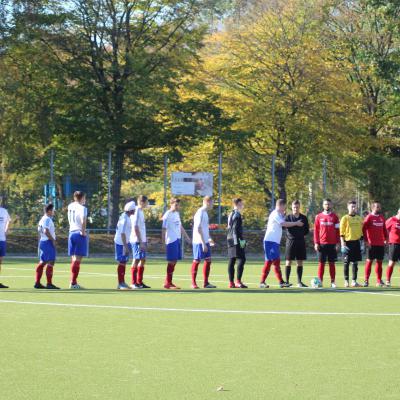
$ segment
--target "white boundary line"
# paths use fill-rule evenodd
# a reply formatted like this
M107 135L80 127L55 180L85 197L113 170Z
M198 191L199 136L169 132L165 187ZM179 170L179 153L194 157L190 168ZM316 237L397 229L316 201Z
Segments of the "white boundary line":
M43 302L22 301L12 300L0 300L0 303L28 305L37 305L57 307L78 308L110 309L137 311L148 311L171 312L198 313L234 314L253 315L273 315L312 316L370 316L374 317L387 316L393 316L400 317L400 313L378 313L356 312L326 312L304 311L278 311L256 310L235 310L213 309L196 309L174 308L149 307L129 306L98 305L94 304L81 304L65 303Z

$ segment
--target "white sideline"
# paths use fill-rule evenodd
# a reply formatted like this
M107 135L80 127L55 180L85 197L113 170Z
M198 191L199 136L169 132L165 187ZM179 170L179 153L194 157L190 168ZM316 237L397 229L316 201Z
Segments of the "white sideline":
M302 316L306 315L311 316L371 316L375 317L384 316L393 316L400 317L400 313L378 313L356 312L327 312L305 311L290 311L242 310L207 309L196 309L174 308L149 307L129 306L98 305L94 304L81 304L65 303L43 302L22 301L12 300L0 300L0 303L6 303L28 305L40 305L57 307L80 308L111 309L137 311L148 311L171 312L202 313L236 314L253 315L283 315Z

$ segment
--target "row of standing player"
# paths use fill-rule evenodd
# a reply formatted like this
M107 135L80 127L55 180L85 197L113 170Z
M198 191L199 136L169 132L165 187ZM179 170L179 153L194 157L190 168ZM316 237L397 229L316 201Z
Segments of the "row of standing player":
M373 202L370 214L363 220L357 213L355 200L348 203L348 214L342 217L340 223L338 216L332 212L332 202L327 198L323 203L323 211L315 218L314 237L315 249L319 254L318 276L322 283L326 261L328 261L332 287L336 287L335 281L337 253L340 243L344 261L345 286L349 287L349 266L352 262L352 287L362 286L357 283L358 263L361 259L361 242L363 238L367 248L364 286L368 286L372 263L376 259L377 286L384 286L382 279L382 264L384 256L385 243L389 242L389 261L386 286L389 286L395 262L400 258L400 214L385 221L381 213L381 206L379 202ZM306 216L300 213L300 204L297 200L292 203L292 214L286 216L286 203L282 200L278 200L274 211L270 214L264 240L265 263L262 269L260 288L267 288L266 279L273 265L280 287L290 287L291 261L297 260L297 271L298 287L307 287L302 281L303 263L307 257L305 237L309 234L309 224ZM150 288L143 281L147 244L145 220L143 210L149 205L146 196L139 196L137 205L132 201L126 204L117 226L115 237L115 252L117 262L118 290ZM68 217L70 228L68 244L68 252L71 257L71 289L82 289L77 280L79 274L82 258L87 255L88 243L86 232L87 210L85 206L85 194L79 191L74 193L74 202L68 206ZM246 258L245 254L246 242L243 236L242 211L245 203L238 198L233 200L233 209L228 218L227 240L229 261L228 266L229 288L247 288L242 279ZM214 244L209 232L208 210L212 208L212 198L204 197L202 207L194 214L193 239L192 288L197 289L197 273L200 262L204 260L203 273L203 288L216 288L209 281L211 262L211 248ZM175 265L181 258L181 241L182 235L189 244L190 239L182 225L179 214L180 199L172 199L170 209L163 215L162 236L166 248L167 270L164 286L167 289L179 289L172 281ZM55 229L52 219L54 212L53 205L49 204L39 223L40 242L39 240L40 260L36 268L35 288L59 289L52 282L53 270L56 258ZM10 217L4 208L0 208L0 265L5 253L6 242L5 236L9 226ZM280 264L280 244L282 236L282 228L287 228L286 253L286 280L283 280ZM130 286L125 283L126 265L132 252L133 259L131 271L132 282ZM46 266L47 286L41 285L41 279ZM236 281L235 279L235 266L237 262ZM6 287L0 283L0 288Z

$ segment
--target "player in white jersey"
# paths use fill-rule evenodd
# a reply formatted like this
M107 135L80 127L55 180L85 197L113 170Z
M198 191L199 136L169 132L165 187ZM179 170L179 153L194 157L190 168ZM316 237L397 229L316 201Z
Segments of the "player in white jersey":
M36 289L60 289L52 283L53 271L56 258L56 242L55 227L52 219L55 213L53 204L48 204L45 208L45 212L38 224L39 240L39 262L36 268L36 275L34 287ZM47 285L45 286L41 284L41 278L46 265L47 263L46 271Z
M85 207L86 199L85 193L77 190L74 194L74 201L68 207L68 218L70 229L69 229L68 252L69 256L71 256L71 278L70 289L84 289L78 284L77 279L79 274L81 261L84 256L87 256L88 250L88 239L86 231L87 219L87 208Z
M135 214L136 205L134 201L130 201L125 205L124 210L120 217L118 222L114 239L115 247L115 258L118 262L117 272L118 276L118 284L117 289L122 290L129 290L129 286L125 282L126 264L129 260L129 256L131 251L131 247L129 242L129 238L131 234L132 227L130 218Z
M8 211L4 208L0 206L0 271L1 273L1 269L3 258L6 254L6 236L9 229L11 219L10 218ZM0 283L0 289L3 288L7 288L9 287L5 285Z
M132 227L130 239L130 243L132 248L133 260L131 270L132 280L131 289L142 289L151 288L143 282L143 278L146 259L147 243L146 227L145 222L144 210L148 205L148 196L140 195L137 200L138 204L135 214L131 217Z
M183 234L188 243L191 243L190 239L182 225L179 214L180 204L180 199L172 198L170 201L170 208L162 217L163 222L162 225L162 240L166 247L167 271L164 287L166 289L181 289L172 283L173 274L177 261L182 258L181 249L181 239Z
M202 259L204 260L203 271L203 277L204 281L203 286L205 288L215 288L217 287L209 283L209 278L211 263L211 248L214 244L213 240L210 238L209 229L209 219L207 211L212 209L213 201L209 195L203 198L203 206L197 210L194 216L193 229L193 261L191 270L192 284L192 289L199 289L196 280L199 265Z

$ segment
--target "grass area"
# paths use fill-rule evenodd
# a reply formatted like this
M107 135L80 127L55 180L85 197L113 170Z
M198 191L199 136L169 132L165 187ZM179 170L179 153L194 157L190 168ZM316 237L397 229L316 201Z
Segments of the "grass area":
M265 290L257 289L261 263L248 262L243 280L249 284L249 290L226 289L226 262L214 262L211 281L220 287L215 290L169 292L161 289L166 265L162 261L150 260L144 279L153 289L146 291L116 292L115 264L112 260L93 259L85 260L79 281L88 291L36 291L32 288L35 260L23 259L6 259L0 281L12 287L0 292L0 350L2 365L0 376L0 398L10 400L31 399L194 399L323 399L364 398L398 399L400 387L398 372L400 365L398 339L400 332L400 288L385 289L311 290L273 288ZM54 282L64 288L69 284L68 260L62 260L56 265ZM185 288L190 286L189 259L177 265L175 281ZM305 269L306 283L316 274L316 264L308 263ZM272 273L268 282L277 284ZM341 278L342 266L337 274ZM393 282L399 284L397 275Z

